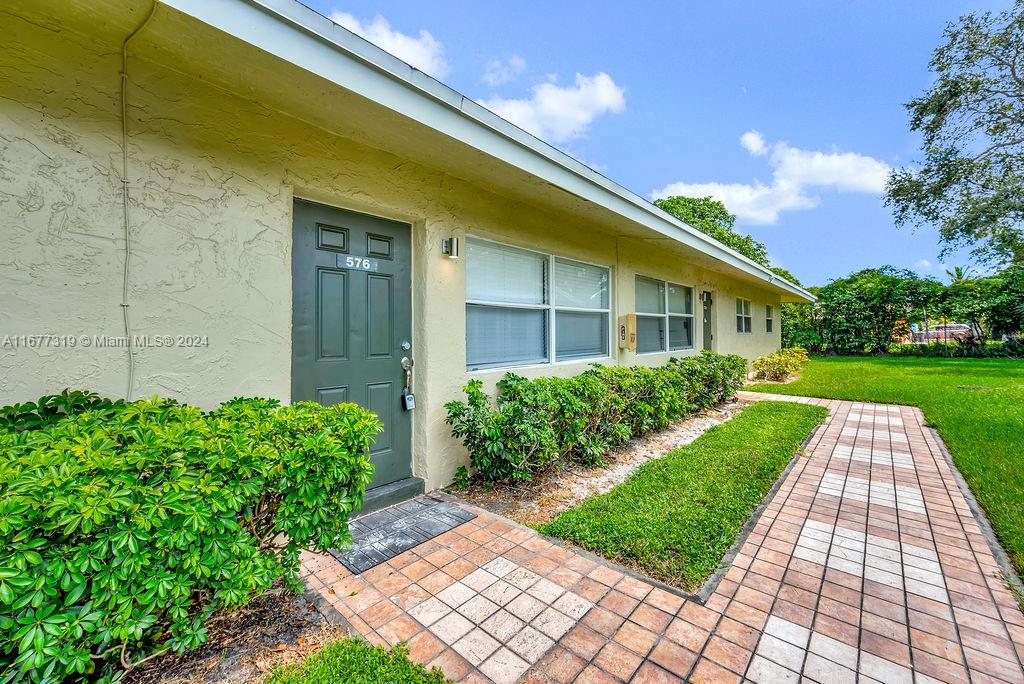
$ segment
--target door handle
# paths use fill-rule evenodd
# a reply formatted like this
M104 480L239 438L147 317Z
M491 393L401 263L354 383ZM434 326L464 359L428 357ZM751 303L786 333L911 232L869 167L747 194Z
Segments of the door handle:
M403 356L401 360L401 366L404 372L404 385L406 390L410 389L412 385L412 378L414 362L413 359L407 356Z
M412 389L412 371L414 363L410 357L404 356L401 360L401 365L404 372L404 385L401 395L402 406L404 410L409 411L415 409L415 400Z

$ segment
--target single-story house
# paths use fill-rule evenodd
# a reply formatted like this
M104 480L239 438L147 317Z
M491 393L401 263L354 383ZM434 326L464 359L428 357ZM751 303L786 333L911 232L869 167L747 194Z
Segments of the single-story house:
M460 397L469 378L482 378L490 387L510 369L525 376L578 374L591 364L656 364L705 349L755 358L780 346L779 304L813 299L807 292L658 209L654 205L294 0L35 0L6 6L0 61L0 221L2 244L0 404L24 401L71 386L115 396L165 395L206 407L239 395L326 402L355 401L379 412L387 428L372 451L377 468L372 496L376 501L446 485L467 456L444 422L444 402Z

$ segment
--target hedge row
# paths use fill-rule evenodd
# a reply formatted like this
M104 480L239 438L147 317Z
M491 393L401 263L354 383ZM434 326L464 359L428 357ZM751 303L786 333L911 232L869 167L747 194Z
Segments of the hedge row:
M1024 341L1014 338L1010 338L1006 341L990 341L982 343L973 338L963 341L952 340L945 342L932 342L924 344L894 343L889 346L886 351L888 355L899 356L946 358L1024 358Z
M735 394L746 376L746 362L742 357L704 352L696 356L672 359L667 365L656 368L597 365L572 378L547 377L530 380L509 372L499 383L499 393L494 403L483 393L481 380L472 380L465 388L468 400L448 402L446 421L468 450L474 475L487 482L531 479L533 474L563 460L597 465L610 448L653 430L661 429L692 411L713 405Z
M297 587L300 549L324 550L351 542L347 519L360 506L373 471L367 449L382 426L375 415L350 403L329 407L306 402L283 407L267 399L232 399L211 412L159 398L128 403L107 401L93 394L75 392L0 410L0 642L0 666L6 681L110 681L155 654L194 647L208 638L204 623L218 609L241 605L282 578Z

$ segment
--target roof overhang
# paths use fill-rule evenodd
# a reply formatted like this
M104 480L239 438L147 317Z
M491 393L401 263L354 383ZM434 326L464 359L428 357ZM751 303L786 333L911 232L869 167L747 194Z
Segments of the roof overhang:
M707 267L727 273L779 293L784 301L814 301L813 295L681 221L566 154L522 130L464 96L294 0L158 0L162 6L147 33L153 53L162 64L190 73L189 59L209 79L274 107L291 110L307 101L307 118L321 116L319 125L356 138L368 133L371 146L388 136L404 141L404 151L417 151L433 140L426 162L445 168L458 165L468 179L502 176L521 198L553 201L556 194L562 207L591 218L616 234L675 243L681 253L698 259ZM76 6L80 13L110 32L133 28L149 8L149 0L91 0ZM346 124L332 119L355 118L361 111L365 124L363 129L338 130ZM74 3L60 3L47 9L51 18L67 14ZM224 46L231 44L250 46L243 61ZM251 86L262 70L273 74L262 77L274 85ZM280 64L289 64L291 77L281 78ZM72 20L71 30L80 30L83 22ZM315 76L315 81L302 82L301 74ZM210 31L232 37L234 41L218 38ZM146 44L141 35L133 50Z
M748 274L797 301L815 301L812 294L657 208L649 201L615 183L576 160L508 122L482 106L294 0L160 0L182 12L376 102L415 121L461 141L627 219L640 223L668 238L697 249L723 263Z

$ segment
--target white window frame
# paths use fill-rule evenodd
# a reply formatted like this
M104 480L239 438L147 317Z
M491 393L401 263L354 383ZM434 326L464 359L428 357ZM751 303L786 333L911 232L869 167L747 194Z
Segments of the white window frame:
M513 244L471 234L466 234L468 258L468 241L486 242L527 252L546 258L544 290L545 304L521 304L477 299L465 298L465 304L495 307L516 308L547 311L546 321L547 331L547 360L474 366L466 363L467 372L490 372L516 368L542 367L583 363L587 364L610 360L615 341L614 336L615 332L612 317L612 304L614 300L614 272L611 266L553 253L543 252ZM558 306L554 305L554 290L553 286L554 268L556 258L608 270L608 307L604 309ZM607 317L607 354L587 357L582 357L556 361L556 317L558 311L596 313L605 313ZM466 286L468 291L468 276Z
M664 343L661 350L645 352L636 352L639 356L691 350L695 349L696 326L695 321L695 303L696 287L682 283L668 281L636 273L634 279L634 283L640 278L662 284L664 293L664 313L660 314L652 313L643 313L636 310L636 298L634 289L634 310L637 318L660 318L664 319L665 328ZM691 322L691 345L683 347L672 348L670 336L670 323L672 318L689 318ZM670 313L668 303L668 294L670 286L689 288L690 292L690 308L692 313L688 314Z
M736 300L736 314L737 334L753 334L753 318L752 313L753 309L751 300L737 297Z
M765 304L765 330L766 334L774 334L774 306L770 304Z

